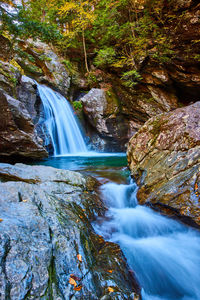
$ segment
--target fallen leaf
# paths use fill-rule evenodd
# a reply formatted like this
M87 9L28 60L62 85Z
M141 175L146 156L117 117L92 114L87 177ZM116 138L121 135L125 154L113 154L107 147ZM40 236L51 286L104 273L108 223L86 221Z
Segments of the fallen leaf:
M75 288L77 285L76 281L72 278L70 277L69 282L72 286L73 284Z
M2 222L4 220L0 218L0 222Z
M114 289L110 287L108 287L108 289L109 293L110 293L114 292Z
M198 184L196 182L195 184L195 188L197 191L198 187Z
M71 274L70 277L76 281L80 281L81 279L75 275L73 274Z
M79 253L77 256L77 257L80 262L82 262L82 257Z
M107 272L112 273L114 271L112 270L107 270Z
M76 291L80 291L82 288L81 284L80 286L74 287L75 292Z
M23 199L23 202L27 202L26 198L24 201Z

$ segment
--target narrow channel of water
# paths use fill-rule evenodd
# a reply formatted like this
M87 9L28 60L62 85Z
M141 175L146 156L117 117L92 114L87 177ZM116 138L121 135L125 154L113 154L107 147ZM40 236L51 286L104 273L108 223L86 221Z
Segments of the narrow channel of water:
M100 225L95 224L96 231L107 239L119 244L124 253L142 288L142 299L145 300L182 300L200 300L200 235L197 231L185 226L174 220L164 217L148 208L143 206L138 205L136 195L137 191L137 187L134 183L130 185L111 183L107 183L101 187L102 196L110 208L106 218L109 219Z

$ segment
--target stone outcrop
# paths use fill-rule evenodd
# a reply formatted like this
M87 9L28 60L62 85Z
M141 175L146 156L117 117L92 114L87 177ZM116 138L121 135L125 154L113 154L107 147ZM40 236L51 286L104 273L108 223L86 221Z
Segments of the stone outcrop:
M116 244L108 242L94 232L91 223L97 216L103 216L106 209L94 190L96 181L90 177L86 177L76 172L55 169L51 167L37 166L0 164L0 221L0 291L1 299L89 299L138 299L139 288L133 276L133 272L129 270L121 250Z
M151 117L163 112L169 111L177 107L177 99L172 96L171 97L163 96L162 91L152 90L156 99L147 99L141 90L141 94L132 94L122 87L120 81L118 82L116 78L116 85L109 89L108 88L102 89L92 88L85 96L80 99L83 105L83 111L88 121L92 127L104 141L103 149L106 150L124 151L126 148L126 144L132 135L137 132L140 127ZM95 145L95 139L93 136L92 140ZM92 136L91 132L89 136Z
M63 58L58 56L55 51L54 51L46 44L39 41L35 41L31 40L25 41L20 41L20 40L16 42L14 59L20 66L26 75L31 77L35 79L40 83L44 83L58 90L66 96L68 93L70 85L70 77L66 67L63 62Z
M96 131L100 138L104 140L103 150L112 150L110 149L119 150L124 150L124 145L128 139L127 137L129 128L129 124L127 120L121 115L119 107L119 102L113 93L106 91L102 89L98 89L92 88L90 92L80 99L83 105L83 111L88 121L94 130ZM98 138L96 142L94 136L92 142L98 144L99 148L102 148L98 143Z
M149 120L145 124L131 139L128 146L128 160L132 175L136 180L139 186L138 199L141 204L147 204L168 214L176 215L184 221L194 225L200 225L200 183L199 185L200 176L200 102L196 102L195 104L182 108L177 109L172 112L162 114Z
M0 135L0 155L6 157L11 156L36 159L39 159L48 156L47 151L43 148L42 144L42 140L38 137L33 124L30 116L23 103L0 90L0 108L1 112Z

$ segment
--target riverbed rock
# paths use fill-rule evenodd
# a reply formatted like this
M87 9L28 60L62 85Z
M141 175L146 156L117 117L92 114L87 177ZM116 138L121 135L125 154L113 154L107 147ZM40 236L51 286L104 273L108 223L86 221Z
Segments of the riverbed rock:
M97 195L95 191L96 180L71 171L55 169L51 167L39 166L0 164L0 284L0 299L81 299L130 299L129 296L134 297L139 290L132 271L128 270L128 266L120 249L116 244L104 241L103 237L96 235L90 223L98 216L103 216L106 208Z
M162 114L153 118L146 122L144 126L130 139L127 152L129 165L132 175L136 180L139 185L138 199L141 204L146 204L158 209L165 213L175 215L184 221L195 226L200 224L200 183L199 185L200 176L200 101L186 107L177 109L172 112Z

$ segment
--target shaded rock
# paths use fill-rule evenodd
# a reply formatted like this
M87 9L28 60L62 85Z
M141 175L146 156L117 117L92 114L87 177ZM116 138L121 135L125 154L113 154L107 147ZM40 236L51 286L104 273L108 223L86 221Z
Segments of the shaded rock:
M200 170L200 121L199 117L200 111L200 101L187 107L178 109L173 112L162 114L149 120L145 124L131 139L129 143L127 152L129 165L133 175L140 187L138 193L138 199L141 204L145 203L153 206L168 214L171 213L180 217L186 222L200 225L200 220L199 216L200 210L200 190L199 186Z
M13 52L12 45L9 39L2 35L0 35L0 59L4 60L5 61L9 60L7 59L12 59L13 57Z
M16 87L19 81L21 76L20 72L18 68L14 66L10 63L2 61L0 61L0 88L1 88L7 93L10 95L15 97L16 95Z
M88 118L92 126L97 129L98 132L103 135L109 135L109 131L106 124L106 118L107 102L106 98L105 93L103 90L99 89L92 89L91 91L82 98L81 99L83 106L84 111ZM112 111L109 113L111 114L114 112ZM117 105L116 107L116 112L117 110Z
M0 105L1 113L0 136L0 156L14 156L36 158L42 158L47 156L47 151L43 148L41 139L37 136L30 116L24 105L19 101L11 97L5 93L0 89Z
M117 245L113 243L105 242L103 238L94 232L90 222L98 216L103 216L106 209L94 191L95 180L75 172L64 170L58 170L50 167L36 166L0 164L0 177L2 181L0 185L0 279L1 283L0 288L1 299L99 299L107 296L113 299L127 299L139 290L138 286L132 274L128 271L128 267L122 253ZM76 289L72 283L70 278L76 281ZM114 292L110 293L108 287L112 287Z
M96 136L91 133L90 134L92 142L100 147L101 150L106 150L125 151L125 144L135 131L135 127L137 128L142 126L128 118L126 118L121 110L120 103L117 97L113 91L109 90L98 89L92 88L90 92L80 99L83 105L83 111L88 121L92 127L97 132L98 136ZM101 141L98 140L100 136Z

